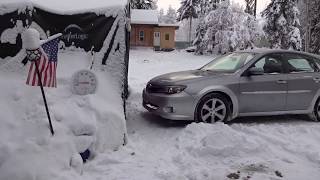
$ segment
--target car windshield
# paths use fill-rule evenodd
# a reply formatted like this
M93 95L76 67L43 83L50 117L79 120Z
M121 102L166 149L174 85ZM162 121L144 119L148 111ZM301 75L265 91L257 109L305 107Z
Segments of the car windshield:
M206 65L199 70L207 71L211 71L228 72L232 73L235 72L241 68L252 59L255 55L252 53L230 53L232 54L225 55L217 58Z

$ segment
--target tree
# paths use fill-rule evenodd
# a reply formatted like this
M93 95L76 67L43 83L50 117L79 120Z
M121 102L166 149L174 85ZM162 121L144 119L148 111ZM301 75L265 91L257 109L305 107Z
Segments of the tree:
M318 1L319 0L310 0L310 11L309 15L310 25L310 37L311 35L310 42L310 49L312 53L319 53L320 51L320 5Z
M165 18L166 18L164 14L164 10L162 7L159 12L159 17L158 18L160 23L165 23Z
M210 12L204 20L208 27L205 37L207 42L207 51L210 52L224 53L231 52L237 50L246 49L254 46L253 42L257 36L257 32L256 30L258 25L254 17L246 13L236 4L231 6L229 1L224 1L219 5L217 9Z
M245 12L251 15L256 16L257 6L257 0L245 0L246 2L246 7Z
M189 41L191 45L192 23L192 19L194 18L198 18L198 14L197 10L199 5L199 0L182 0L181 2L181 6L178 10L178 16L177 20L179 21L183 21L185 19L189 19L190 24L189 33Z
M300 12L297 7L297 0L272 0L266 9L262 12L262 16L266 19L266 24L263 28L266 34L267 38L271 45L271 48L291 49L298 50L302 50L302 44L301 35L299 27L300 27L300 22L298 17Z
M166 21L165 19L165 23L170 24L176 24L177 20L177 14L175 9L173 9L171 5L170 5L167 11L167 13L165 17Z
M194 44L196 47L196 54L213 53L219 53L223 54L225 53L254 47L254 42L260 35L258 29L258 24L254 16L252 16L244 12L244 11L239 4L233 4L232 6L228 0L216 4L216 9L211 10L208 14L203 17L203 22L199 24L197 33L200 35L195 39Z
M130 0L131 8L134 9L157 9L157 0Z
M211 11L216 9L221 0L200 0L199 5L200 8L198 13L199 15L199 23L196 30L196 37L193 42L193 44L196 48L196 49L195 53L198 54L202 55L206 50L206 43L204 39L206 32L205 16Z

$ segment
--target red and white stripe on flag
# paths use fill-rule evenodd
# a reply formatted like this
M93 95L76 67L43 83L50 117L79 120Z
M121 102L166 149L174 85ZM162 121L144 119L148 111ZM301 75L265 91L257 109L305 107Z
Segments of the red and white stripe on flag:
M57 65L57 61L49 61L48 57L47 56L44 52L42 48L41 49L41 58L35 61L32 61L32 63L30 65L26 84L32 86L40 86L40 80L39 82L40 78L43 86L44 87L57 87L56 74ZM36 64L34 63L37 63L40 74L40 76L39 78L36 69Z

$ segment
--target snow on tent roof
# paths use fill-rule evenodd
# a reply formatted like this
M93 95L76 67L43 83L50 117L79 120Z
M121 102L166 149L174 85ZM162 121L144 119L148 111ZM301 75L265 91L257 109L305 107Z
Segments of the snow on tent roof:
M2 14L18 9L22 9L26 7L26 5L31 6L29 5L33 5L35 6L53 13L62 14L69 14L83 12L89 12L87 11L101 13L101 11L108 9L122 9L127 5L128 1L129 0L1 0L0 3L0 14Z
M24 11L27 7L31 7L32 5L31 1L29 0L1 0L0 3L0 15L7 14L5 13L10 13L17 10Z
M136 9L132 9L131 18L131 23L134 24L153 24L158 25L159 21L158 20L158 11L156 10L146 10Z
M74 13L87 11L98 12L101 10L105 9L116 8L122 8L126 6L128 2L127 0L58 0L60 1L54 0L31 0L35 5L41 8L49 10L51 12L55 12L59 14L69 14L70 12Z

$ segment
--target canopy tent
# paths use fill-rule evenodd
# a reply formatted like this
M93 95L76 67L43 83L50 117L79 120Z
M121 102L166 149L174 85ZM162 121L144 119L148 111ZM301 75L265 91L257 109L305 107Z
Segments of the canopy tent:
M129 22L130 14L130 7L127 0L107 1L95 0L91 0L89 4L87 0L68 0L64 1L48 0L4 0L0 2L0 65L8 62L12 59L18 59L10 57L17 57L24 53L22 45L22 34L26 28L32 27L39 31L42 39L45 39L52 35L59 33L63 34L60 40L60 48L64 48L67 52L70 49L80 49L81 51L92 52L92 56L94 60L93 71L106 71L113 76L109 82L103 82L106 84L114 84L118 87L121 87L124 111L125 111L125 99L128 94L128 82L127 78L128 74L129 48L129 34L130 26ZM121 134L126 136L126 129L123 121L114 126L123 127ZM122 136L117 138L118 145L123 145L126 138ZM24 60L20 58L19 62ZM112 102L104 102L111 104Z
M22 49L22 44L21 35L25 28L31 27L36 29L41 33L41 38L45 39L49 36L58 33L63 33L61 40L62 45L66 47L74 46L78 48L82 48L86 51L93 51L97 53L95 60L96 64L101 64L106 65L108 61L117 61L119 65L125 67L119 67L119 71L123 71L123 95L127 96L127 75L129 46L128 23L128 19L130 15L130 9L127 0L107 1L91 0L89 4L87 0L69 0L65 1L45 0L5 0L0 3L0 20L1 24L0 29L0 58L13 57Z

